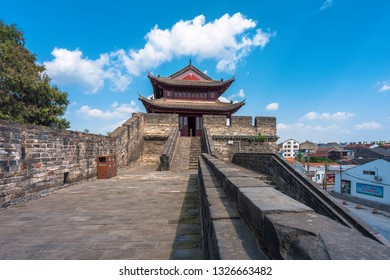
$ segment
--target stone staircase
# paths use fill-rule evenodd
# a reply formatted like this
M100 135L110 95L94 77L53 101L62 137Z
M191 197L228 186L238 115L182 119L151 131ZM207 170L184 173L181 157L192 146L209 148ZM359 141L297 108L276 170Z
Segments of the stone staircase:
M177 145L174 157L171 168L172 171L196 170L197 170L198 166L198 159L202 152L202 148L201 137L180 137Z
M198 159L200 155L201 157L202 152L202 148L201 137L191 137L191 142L189 158L189 169L191 170L198 169Z

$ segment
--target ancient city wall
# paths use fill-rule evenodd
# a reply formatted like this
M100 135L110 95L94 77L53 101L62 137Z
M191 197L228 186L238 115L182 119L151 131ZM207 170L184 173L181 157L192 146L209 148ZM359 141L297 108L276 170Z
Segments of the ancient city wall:
M276 117L255 117L255 121L253 125L253 120L251 116L232 116L230 121L230 125L227 125L226 116L204 115L203 118L203 126L209 128L212 135L218 135L241 136L258 136L258 132L265 136L276 136Z
M146 137L151 136L156 137L154 136L168 137L174 129L178 127L178 115L176 114L158 114L151 113L147 114L143 114L144 118L144 124L145 126L144 133Z
M96 155L115 154L116 158L117 168L121 168L135 164L140 157L144 147L144 133L145 127L144 114L136 113L127 121L111 133L110 137L66 130L60 130L47 127L32 125L25 125L13 122L0 121L0 208L12 204L37 197L64 187L72 183L91 178L95 178L97 174L97 168Z
M277 151L277 147L276 143L277 139L276 132L276 118L272 117L255 117L254 126L252 123L253 119L249 116L232 116L229 124L228 125L225 116L203 116L203 122L204 128L207 130L207 134L213 141L214 154L219 160L230 161L235 153L253 153L258 152L262 153L269 152L273 153ZM258 138L259 134L265 137L262 141Z
M9 204L41 195L51 189L60 188L67 184L96 176L96 155L103 154L111 154L115 152L115 140L109 137L64 130L59 130L41 126L31 125L22 125L14 122L0 121L0 208Z
M116 156L117 166L119 168L135 164L139 158L143 149L144 143L143 139L144 131L144 114L140 113L133 113L132 118L125 122L122 126L117 128L110 136L115 139L115 152Z
M39 196L72 183L97 176L96 156L102 154L116 154L117 169L133 165L138 162L153 164L159 163L161 154L167 148L169 136L178 129L178 114L154 114L134 113L132 117L108 136L98 135L65 130L59 130L46 127L31 125L24 125L12 122L0 121L0 207ZM227 126L225 116L204 116L204 127L208 130L212 145L218 158L225 160L230 160L235 152L271 152L276 151L276 127L274 118L256 117L254 127L251 117L231 117L231 125ZM266 142L251 141L251 138L256 137L259 131L266 136Z
M143 114L144 120L144 133L143 137L144 141L144 145L140 161L144 164L158 164L160 161L160 156L163 152L163 150L169 137L178 126L178 114Z
M366 232L359 219L350 216L349 226L345 226L335 217L342 213L335 208L329 208L329 212L338 212L331 215L318 213L317 210L299 202L279 191L274 186L259 180L207 154L203 154L200 162L198 175L201 199L203 239L203 245L207 256L213 259L255 259L256 248L258 243L262 252L272 259L305 259L326 260L389 259L390 255L387 241L380 237L374 230ZM254 159L250 155L240 154L240 163L251 162L245 166L254 166ZM253 234L247 233L242 221L246 221ZM272 169L279 164L273 163L272 166L265 166L261 171ZM264 161L255 165L259 167L268 164ZM253 235L257 240L257 244L252 240ZM311 194L311 199L316 199L315 195ZM264 156L271 159L272 154ZM285 177L282 173L278 176Z
M315 210L318 214L326 216L340 223L356 229L364 235L384 243L389 244L382 237L360 220L352 213L347 209L342 207L332 199L330 194L318 188L310 181L295 170L287 163L276 154L249 154L239 153L234 155L232 162L238 165L269 175L277 185L277 189L285 194Z

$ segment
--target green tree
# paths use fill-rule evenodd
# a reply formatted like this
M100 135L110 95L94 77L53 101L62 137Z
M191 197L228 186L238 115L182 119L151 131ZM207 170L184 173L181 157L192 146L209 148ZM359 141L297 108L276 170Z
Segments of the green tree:
M51 85L50 79L45 72L44 66L40 65L36 62L36 56L28 51L25 47L25 39L22 33L15 24L8 25L0 19L0 119L11 120L23 123L28 123L64 129L69 127L69 121L60 117L64 114L69 102L67 93L62 91L56 86Z
M302 162L303 156L304 155L300 152L298 152L297 159L299 162Z

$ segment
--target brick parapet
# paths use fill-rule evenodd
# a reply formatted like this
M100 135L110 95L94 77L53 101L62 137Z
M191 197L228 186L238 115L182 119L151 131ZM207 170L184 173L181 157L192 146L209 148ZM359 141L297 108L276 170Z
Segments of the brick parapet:
M315 210L318 214L323 215L340 223L357 230L366 236L379 241L390 246L390 243L346 208L336 203L332 198L330 194L320 189L307 179L295 170L286 162L276 154L267 153L261 154L257 153L251 154L242 154L234 154L232 162L241 166L264 173L271 176L280 190L291 197Z
M115 144L112 138L105 136L84 133L57 129L34 125L26 125L13 122L0 121L0 206L3 207L9 204L19 201L23 201L27 199L49 191L50 189L61 188L70 183L96 176L96 162L95 157L99 154L112 154L115 150Z
M146 114L143 114L144 118L144 134L147 135L160 136L164 136L169 137L174 129L179 127L178 126L178 115L176 114L163 114L150 113Z
M390 255L389 248L372 239L364 236L354 228L350 228L332 219L318 213L309 207L276 190L274 186L268 185L260 182L219 160L204 153L203 158L212 171L226 195L236 206L241 219L245 220L262 248L266 251L268 256L273 259L336 259L340 260L375 259L389 259ZM229 245L230 239L217 239L217 243L219 248ZM269 166L264 162L255 166L263 166L262 171L272 169L276 164ZM205 215L203 225L211 224ZM202 172L200 182L208 180ZM208 244L213 244L210 239L219 237L215 235L208 238ZM246 154L239 155L244 163ZM202 200L207 200L207 196L203 196ZM208 202L201 201L206 206ZM272 157L270 154L264 157ZM287 179L283 176L283 181ZM277 182L276 187L280 187ZM246 242L242 239L241 243Z

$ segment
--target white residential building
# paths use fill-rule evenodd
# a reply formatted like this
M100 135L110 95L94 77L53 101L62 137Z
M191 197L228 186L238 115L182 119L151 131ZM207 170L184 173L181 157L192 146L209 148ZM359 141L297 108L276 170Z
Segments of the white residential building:
M299 142L293 139L291 139L284 141L282 144L282 156L285 158L295 158L296 154L299 150Z
M362 165L360 165L342 172L341 175L341 185L340 182L340 173L336 174L335 179L335 192L344 193L353 196L390 205L390 162L382 159L378 159Z

